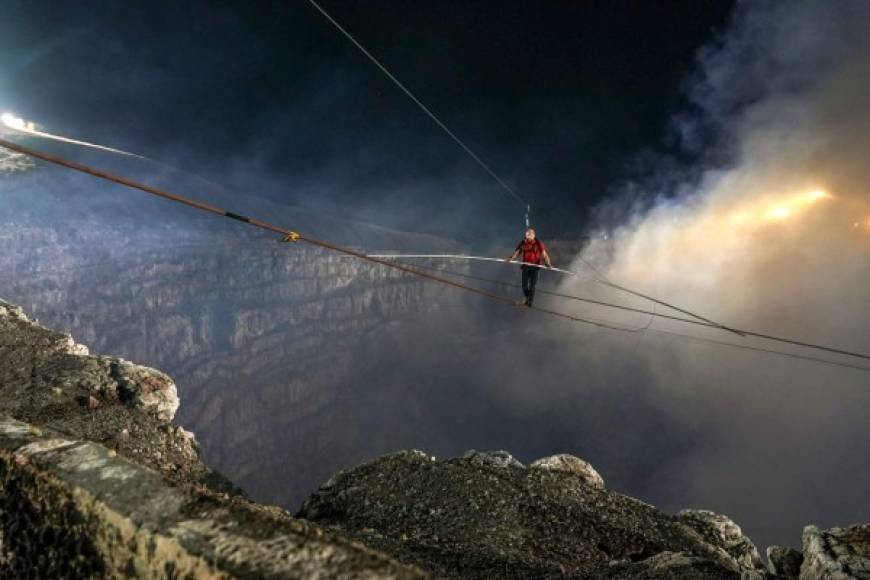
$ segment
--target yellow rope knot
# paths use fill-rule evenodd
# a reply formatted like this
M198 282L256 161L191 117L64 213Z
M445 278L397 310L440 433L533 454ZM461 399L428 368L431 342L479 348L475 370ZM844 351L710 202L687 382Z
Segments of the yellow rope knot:
M281 241L284 242L297 242L300 238L300 234L297 234L299 233L293 231L289 231Z

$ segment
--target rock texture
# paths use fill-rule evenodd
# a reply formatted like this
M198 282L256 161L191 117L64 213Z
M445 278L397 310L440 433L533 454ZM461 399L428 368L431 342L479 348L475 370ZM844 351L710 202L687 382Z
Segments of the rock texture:
M422 578L430 575L463 578L739 579L798 578L805 580L870 579L870 524L821 531L811 525L805 529L802 554L792 549L769 549L770 571L762 566L756 548L729 517L705 510L685 510L671 517L640 501L605 489L603 478L584 460L565 454L541 458L527 467L506 451L471 451L444 462L419 451L397 453L333 476L309 497L296 520L281 509L250 503L230 482L204 465L193 435L171 422L180 402L173 381L163 373L116 358L92 355L72 338L35 324L18 308L0 300L0 577L59 577Z
M281 509L256 505L243 498L227 480L204 465L192 435L170 421L180 405L174 383L164 373L115 358L91 355L68 335L53 332L29 320L20 309L0 300L0 578L192 577L225 578L423 578L423 572L397 563L386 556L326 533L316 526L296 520Z
M870 524L847 526L823 531L814 526L806 526L803 535L803 561L800 572L801 580L847 580L855 579L866 580L870 579Z
M193 489L170 486L156 473L121 458L100 445L67 439L59 434L0 416L0 524L3 532L0 547L0 576L8 578L91 578L102 577L179 578L425 578L422 572L396 563L385 556L323 532L315 526L294 520L281 510L256 506L240 500L223 500Z
M588 463L576 457L566 454L560 454L539 459L530 464L531 468L560 471L574 474L590 486L604 489L605 485L602 476Z
M778 578L795 579L800 576L800 571L803 560L803 554L799 551L788 547L772 546L767 548L766 552L770 573Z
M742 570L762 570L763 568L757 548L742 532L739 526L729 518L721 514L706 510L682 510L677 515L677 519L697 532L709 543L723 550Z
M603 489L599 478L590 478L583 460L564 456L537 461L537 467L525 467L506 453L467 452L462 458L440 461L419 451L397 453L333 477L306 501L298 516L317 522L438 575L460 578L738 578L750 572L761 578L765 573L758 563L735 557L724 549L720 537L710 539L684 523L634 499ZM565 470L542 465L573 466Z
M729 517L707 510L683 510L672 517L643 502L605 489L601 476L587 462L567 454L538 459L526 467L505 451L483 452L472 450L457 458L440 461L421 451L398 452L333 476L308 498L298 515L392 555L399 560L440 576L455 578L567 578L620 579L860 580L870 579L870 524L821 531L811 525L804 530L803 553L790 548L770 547L765 567L754 544Z
M198 446L192 435L170 421L180 405L175 385L170 378L161 372L116 358L89 355L86 347L78 344L69 336L49 330L28 319L21 309L0 300L0 411L17 419L61 432L72 438L96 441L135 461L158 471L174 482L207 483L221 490L233 490L227 480L207 467L200 459Z

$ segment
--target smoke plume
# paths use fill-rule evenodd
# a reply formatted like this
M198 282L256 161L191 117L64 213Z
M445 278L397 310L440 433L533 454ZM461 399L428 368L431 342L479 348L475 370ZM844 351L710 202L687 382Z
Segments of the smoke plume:
M612 280L690 308L724 324L870 353L870 163L870 111L866 87L870 85L870 38L864 33L870 6L863 2L835 2L748 2L737 5L728 32L700 54L699 71L687 88L694 108L674 121L677 134L698 165L631 182L624 195L600 208L601 219L622 215L621 225L602 227L573 266L581 270L593 262ZM666 504L677 502L726 511L763 543L774 539L798 544L798 532L804 524L841 525L870 518L870 501L866 496L870 386L870 373L683 340L656 332L662 329L767 348L772 345L655 321L637 355L644 357L661 405L675 421L693 430L694 449L667 467L650 494Z

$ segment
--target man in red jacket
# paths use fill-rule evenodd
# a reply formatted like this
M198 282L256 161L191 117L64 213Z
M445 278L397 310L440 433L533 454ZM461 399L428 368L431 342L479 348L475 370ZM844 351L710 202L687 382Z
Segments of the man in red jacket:
M523 263L521 267L522 275L522 286L525 297L524 305L531 307L534 299L535 289L542 260L546 263L547 267L552 268L552 263L543 242L536 238L535 230L530 228L526 230L524 239L518 244L513 254L508 258L509 262L520 256Z

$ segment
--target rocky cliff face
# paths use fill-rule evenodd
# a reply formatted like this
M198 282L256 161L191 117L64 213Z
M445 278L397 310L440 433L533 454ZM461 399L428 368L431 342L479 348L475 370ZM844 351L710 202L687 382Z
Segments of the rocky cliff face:
M20 309L0 300L0 578L206 577L211 578L304 578L321 577L424 578L423 573L294 518L281 510L255 505L240 497L228 482L203 464L193 435L171 422L179 403L174 382L159 371L111 357L94 356L67 335L53 332L31 322Z
M74 342L70 336L50 331L31 322L20 309L0 300L0 410L16 419L64 433L71 437L100 442L136 462L158 471L171 481L179 483L210 483L223 490L232 489L229 483L211 470L200 460L198 446L190 433L171 422L179 405L175 383L162 372L120 359L89 355L87 347Z
M46 220L31 215L5 224L0 233L0 292L46 323L74 334L97 351L111 353L167 370L180 384L185 402L178 421L197 433L209 461L257 498L297 506L306 491L337 468L362 459L366 452L346 445L359 427L346 420L361 350L368 334L397 317L438 307L443 290L410 277L301 244L284 244L219 220L192 220L180 228L176 222L139 224L74 213ZM345 222L328 223L307 218L304 225L341 242L385 249L413 246L456 250L446 241ZM265 208L276 221L297 222L300 218L283 208Z

